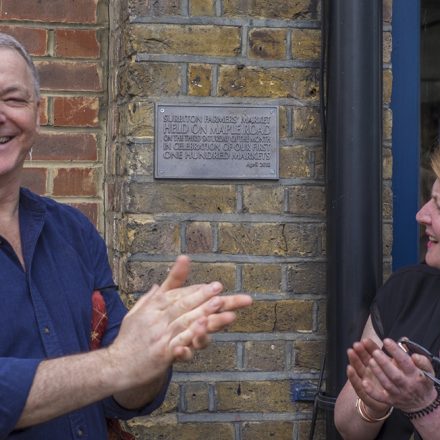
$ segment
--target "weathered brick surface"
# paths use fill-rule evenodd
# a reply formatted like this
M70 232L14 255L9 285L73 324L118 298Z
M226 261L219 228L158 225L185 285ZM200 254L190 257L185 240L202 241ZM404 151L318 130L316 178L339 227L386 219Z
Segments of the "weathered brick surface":
M178 64L154 63L144 63L142 64L131 65L126 69L126 73L121 73L119 87L122 95L134 95L140 97L144 97L153 95L172 96L180 95L181 89L181 68Z
M138 52L178 54L211 56L209 55L224 56L235 56L239 54L241 42L240 28L229 26L187 26L175 25L153 24L148 26L141 25L132 27L131 42L131 50Z
M277 301L276 308L276 314L275 331L304 332L311 332L313 329L313 315L314 301L289 300Z
M213 233L211 225L208 223L196 222L192 222L186 226L186 252L191 254L198 253L207 253L212 251L213 241Z
M140 15L151 16L181 15L180 0L163 0L159 1L143 0L129 0L128 3L129 11L131 15L136 16Z
M191 0L190 5L190 15L195 16L214 16L215 14L215 0Z
M36 0L22 0L18 2L15 0L3 0L1 4L0 14L0 18L4 20L26 20L50 22L77 23L96 23L97 19L97 6L98 0L76 0L75 2L63 0L53 0L49 2L43 2Z
M301 340L294 343L295 356L295 366L301 368L318 370L321 366L325 349L325 343L322 341L305 340Z
M289 265L288 268L288 290L295 293L321 294L325 291L326 277L326 268L325 263L305 262Z
M269 439L286 440L291 440L293 437L293 430L294 424L291 422L247 422L243 424L242 433L242 440L265 440ZM300 438L306 438L305 436Z
M280 147L280 177L285 178L309 178L313 176L314 155L312 149L302 146L297 146L293 147Z
M115 101L111 108L111 146L108 150L107 224L124 299L130 307L152 284L164 281L174 256L183 251L194 259L189 284L221 280L227 293L248 291L254 298L253 306L237 313L237 320L224 331L206 351L197 352L192 362L175 365L176 377L165 411L133 423L139 438L177 440L214 438L222 440L297 439L307 438L312 405L292 402L291 381L277 378L292 371L302 380L316 381L325 347L326 321L326 237L325 158L321 136L319 98L319 65L321 38L319 26L321 1L309 0L202 1L198 0L129 0L114 27L120 34L114 52L112 83ZM177 180L154 178L155 143L155 105L160 102L180 104L259 105L276 104L279 108L279 179L272 181L254 179L222 180L200 179ZM383 163L385 179L384 211L390 225L392 195L390 182L392 162L387 148ZM392 113L384 109L384 139L391 141ZM384 95L387 106L391 91L391 71L385 71ZM384 38L385 57L389 57L389 33L386 27ZM390 250L390 229L385 228L385 254ZM248 414L266 412L263 420L248 420ZM53 124L54 99L49 98L49 122ZM320 419L316 438L323 438L324 426ZM292 419L279 421L280 413L293 414ZM93 63L92 54L88 60L83 56L79 61ZM99 91L89 91L90 96L99 96ZM236 413L236 418L230 422L230 413Z
M254 301L251 307L241 310L237 312L237 320L227 329L231 332L271 332L274 330L276 319L276 301Z
M205 64L190 64L188 70L188 82L189 86L188 93L191 96L210 96L211 92L212 82L212 66Z
M121 129L124 135L128 136L145 137L152 137L154 134L154 105L149 102L135 101L124 105L121 117L122 126Z
M245 264L242 269L242 290L246 292L255 293L278 293L282 292L282 275L280 266L276 264Z
M62 168L55 171L55 176L53 179L53 196L93 196L97 194L97 183L98 179L97 170L93 168Z
M233 0L224 0L223 5L224 11L224 15L229 16L245 16L271 18L284 19L317 19L319 14L318 3L312 0L298 0L286 2L283 0L259 0L251 1Z
M72 29L60 29L55 31L55 52L57 56L69 58L90 58L95 59L99 57L101 48L99 40L95 31L94 30Z
M41 96L40 100L39 111L40 126L44 126L48 124L49 120L48 105L48 98L44 96Z
M57 126L93 127L97 127L99 123L99 99L96 97L56 97L53 102L54 108L54 125Z
M264 224L219 224L219 251L223 253L232 254L243 254L288 256L310 256L317 255L319 249L318 245L321 234L319 226L304 224Z
M250 382L241 381L239 382L224 382L216 384L216 395L218 404L217 409L221 411L225 411L238 412L255 411L267 413L273 411L293 411L293 405L291 401L289 383L284 381L272 381Z
M283 59L286 57L287 37L287 31L281 29L259 28L249 30L249 40L248 44L249 52L249 58L254 59Z
M33 148L33 159L38 160L89 160L93 161L97 159L97 140L95 135L91 134L64 134L61 132L42 132L38 137Z
M294 109L293 123L294 131L295 136L299 138L320 137L321 133L320 128L320 120L319 109L315 107L302 107Z
M23 27L14 25L0 25L0 32L4 32L13 36L23 44L32 56L42 56L47 55L48 33L47 29L39 29L27 27Z
M214 281L220 281L222 284L226 293L235 291L236 279L236 266L232 263L218 263L214 264L198 263L194 262L192 265L192 269L187 282L196 284Z
M128 194L127 207L129 211L136 212L153 213L176 212L195 212L228 213L234 212L236 198L234 188L228 185L181 184L177 186L167 183L160 185L150 185L131 183L128 189Z
M139 219L129 219L127 223L126 235L127 237L127 251L132 254L140 252L151 254L178 254L181 246L180 244L179 225L174 223L162 222L155 222L150 219L143 220Z
M245 343L245 356L244 367L249 370L260 371L281 371L285 369L286 365L286 343L283 341L249 341Z
M294 186L288 188L288 212L297 215L318 215L322 216L325 212L325 191L324 187L312 186Z
M154 283L159 283L165 280L170 263L160 263L136 261L132 261L127 264L127 272L125 280L127 284L123 284L122 287L124 290L140 292L149 290ZM219 281L223 284L225 292L235 291L236 278L235 276L236 272L234 264L228 263L218 263L214 265L209 265L197 263L193 263L188 282L196 284L214 281Z
M203 423L159 424L148 423L147 425L141 422L130 423L136 438L152 440L206 440L211 438L214 432L216 440L235 440L235 432L233 424L221 423Z
M208 371L214 372L215 371L232 371L237 369L236 362L236 348L235 343L223 343L217 342L212 344L205 350L196 352L192 361L187 363L175 363L175 371L207 372Z
M320 31L315 29L294 29L292 32L292 57L295 59L311 60L315 60L319 59L320 53L321 40L320 35Z
M102 90L102 80L98 64L94 63L76 62L54 61L41 61L35 63L39 72L40 77L41 89L49 91L91 91L97 92Z
M166 395L166 399L159 409L155 410L155 414L160 415L174 413L178 410L179 406L180 388L180 384L173 382L171 382Z
M310 69L266 68L235 66L221 66L219 74L218 93L219 96L241 97L278 98L294 98L310 102L316 101L318 97L318 72Z
M204 383L195 383L190 383L184 386L184 394L186 407L186 411L189 413L204 412L208 411L209 407L208 384Z
M251 213L282 213L284 209L284 188L281 186L264 186L259 187L247 185L243 189L243 211Z

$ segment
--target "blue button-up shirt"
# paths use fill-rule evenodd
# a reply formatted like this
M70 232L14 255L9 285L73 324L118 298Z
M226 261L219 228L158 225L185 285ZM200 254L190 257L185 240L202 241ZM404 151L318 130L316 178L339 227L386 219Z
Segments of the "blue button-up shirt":
M4 238L0 238L0 439L29 440L89 439L96 440L107 439L105 416L125 419L151 412L161 404L164 398L166 387L154 401L140 411L128 411L119 406L111 397L45 423L21 430L13 430L22 412L39 363L45 359L88 351L90 346L91 320L91 294L96 289L106 288L103 293L106 302L108 317L108 327L103 339L103 346L110 344L116 336L122 319L126 311L114 287L105 244L92 224L79 212L73 208L36 195L23 188L20 193L19 215L22 247L26 270L24 270L12 248Z

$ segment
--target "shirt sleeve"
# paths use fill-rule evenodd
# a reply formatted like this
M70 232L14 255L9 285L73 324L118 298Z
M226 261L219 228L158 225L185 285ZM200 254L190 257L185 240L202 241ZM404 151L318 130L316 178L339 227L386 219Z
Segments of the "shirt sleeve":
M15 427L23 411L38 366L42 359L22 359L6 357L0 357L0 439L6 439L8 435Z
M156 396L154 399L143 407L135 410L129 410L119 405L113 397L108 398L104 402L104 408L105 416L109 418L118 418L123 420L127 420L131 418L136 417L147 415L159 408L165 399L167 390L170 382L172 373L171 367L168 372L168 376L166 381L160 392Z
M95 289L99 289L103 295L105 301L108 318L108 324L102 342L103 347L110 345L117 336L122 321L127 311L114 284L110 267L105 243L96 231L93 229L94 240L93 253L95 265ZM119 405L112 397L108 398L103 401L105 416L112 418L119 418L125 420L135 417L149 414L158 408L163 403L171 379L172 369L170 368L168 372L168 377L163 387L153 400L142 408L135 410L128 410Z

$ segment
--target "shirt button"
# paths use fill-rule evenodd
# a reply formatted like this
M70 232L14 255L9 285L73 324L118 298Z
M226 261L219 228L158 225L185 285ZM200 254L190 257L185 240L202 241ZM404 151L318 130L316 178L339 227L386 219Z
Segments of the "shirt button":
M77 435L78 437L82 437L84 436L84 432L82 428L78 428L77 431Z
M50 331L49 326L48 328L47 326L43 328L43 332L46 334L50 334Z

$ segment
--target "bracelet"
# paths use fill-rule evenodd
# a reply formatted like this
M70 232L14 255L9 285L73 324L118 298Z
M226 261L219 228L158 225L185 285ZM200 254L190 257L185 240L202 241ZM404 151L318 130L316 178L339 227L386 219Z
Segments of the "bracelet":
M421 410L407 412L403 411L401 412L407 417L411 420L416 419L422 417L431 413L440 406L440 388L437 384L435 387L437 392L437 396L433 402L429 405L424 408L420 409Z
M393 411L394 407L392 405L383 417L375 418L369 415L367 411L366 412L365 404L360 397L358 397L355 405L358 412L361 418L365 421L369 423L374 423L379 422L385 420L390 416Z

